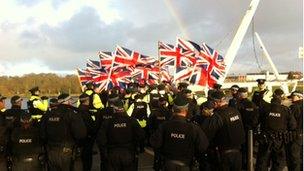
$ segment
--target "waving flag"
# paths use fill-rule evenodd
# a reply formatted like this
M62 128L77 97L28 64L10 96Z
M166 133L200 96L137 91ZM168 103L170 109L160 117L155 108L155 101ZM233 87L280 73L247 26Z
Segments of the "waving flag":
M92 82L92 77L91 73L87 70L81 69L77 69L77 74L79 81L81 85L82 90L83 90L85 86L88 82Z
M194 83L204 86L213 87L215 83L217 83L222 76L223 78L225 69L224 59L219 53L204 43L203 43L201 47L200 54L197 58L197 65L194 72L193 73L191 78L191 82Z
M112 88L110 87L118 86L122 88L125 88L126 86L131 80L132 79L131 74L132 72L126 67L121 67L117 69L112 71L108 76L107 84L107 88Z
M113 58L114 54L111 52L104 52L100 51L99 50L98 55L100 59L100 66L106 70L109 71L111 67L112 63L114 56Z
M148 67L138 66L140 67L136 67L132 74L132 77L138 79L136 80L142 79L146 80L149 84L153 84L157 83L157 82L159 79L159 67Z

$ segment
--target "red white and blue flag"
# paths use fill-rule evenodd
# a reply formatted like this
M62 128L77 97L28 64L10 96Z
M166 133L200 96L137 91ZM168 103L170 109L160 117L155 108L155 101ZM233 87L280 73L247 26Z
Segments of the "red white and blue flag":
M100 66L106 70L109 71L112 65L112 63L114 56L113 52L104 52L100 51L99 50L98 55L100 59Z

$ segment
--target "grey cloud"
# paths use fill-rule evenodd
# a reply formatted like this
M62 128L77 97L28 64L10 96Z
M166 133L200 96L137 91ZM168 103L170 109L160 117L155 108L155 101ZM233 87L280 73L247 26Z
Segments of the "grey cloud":
M145 54L155 56L157 55L157 41L162 41L174 44L176 36L182 35L180 29L165 4L163 0L147 1L138 0L124 1L116 1L111 1L111 7L117 10L122 18L121 22L120 20L108 25L104 23L93 8L86 7L77 13L69 20L62 23L56 27L52 27L48 25L42 25L36 36L34 31L26 31L20 35L24 44L39 44L42 46L49 46L57 48L66 53L64 54L57 53L51 57L44 57L50 66L57 69L75 68L75 66L84 65L86 56L96 56L96 51L100 50L113 51L116 44L119 44L128 48L133 49ZM171 0L171 4L178 14L192 40L198 43L204 42L218 50L224 55L231 42L237 28L249 5L250 1L236 0L199 1L195 0L181 1L182 0L173 1ZM261 1L255 16L255 31L258 31L266 46L278 67L280 71L296 70L300 70L302 67L297 59L293 60L288 59L286 56L293 56L296 58L298 46L302 45L302 14L301 16L302 6L300 2L294 3L283 0L269 0L267 1ZM248 72L252 70L258 70L255 60L252 46L251 29L250 27L235 60L234 66L251 66L243 68L239 67L239 71L244 72ZM262 62L266 62L260 55L260 51L257 58ZM53 0L56 5L64 2ZM58 65L58 60L64 61ZM261 64L266 67L267 64Z

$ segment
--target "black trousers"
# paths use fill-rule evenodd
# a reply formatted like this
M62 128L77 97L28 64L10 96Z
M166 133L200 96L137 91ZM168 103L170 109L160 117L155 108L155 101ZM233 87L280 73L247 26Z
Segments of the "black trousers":
M71 151L63 151L63 148L51 147L53 148L48 148L49 170L50 171L83 171L82 161L79 159L73 159L73 152Z
M83 167L84 171L90 171L92 167L93 150L93 146L94 146L95 139L91 138L87 138L84 143L83 150L82 148L81 158L83 163Z
M289 143L286 147L286 154L288 170L291 171L299 171L303 170L303 140L301 136L300 138L295 141Z
M38 160L38 154L36 158L17 158L19 159L15 158L13 160L13 165L12 170L15 171L39 171L43 170L43 169L39 161Z
M285 147L283 142L281 141L278 141L274 142L262 144L259 144L257 158L256 167L256 171L268 171L268 166L270 160L272 162L271 169L273 171L281 171L285 167L286 161Z
M220 156L221 169L219 170L226 171L241 171L242 169L242 155L240 150L234 149L231 151L225 151L221 152L221 158Z
M164 167L164 171L189 171L191 170L189 165L185 164L180 161L170 160L165 160Z
M124 149L120 148L121 149L114 149L108 150L108 154L106 163L106 167L105 165L107 171L136 171L138 168L138 162L136 159L135 152L128 149Z

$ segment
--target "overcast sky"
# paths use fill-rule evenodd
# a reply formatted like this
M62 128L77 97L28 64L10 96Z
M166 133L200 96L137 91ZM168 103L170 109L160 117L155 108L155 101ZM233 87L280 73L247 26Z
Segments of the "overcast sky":
M245 12L250 4L250 0L156 0L150 1L138 0L26 0L7 0L0 3L0 75L20 75L33 72L37 73L42 72L71 73L77 68L83 68L87 59L98 60L97 51L114 51L117 44L147 55L157 56L157 41L174 44L177 36L188 38L195 42L200 43L204 42L216 49L224 56ZM303 5L301 0L261 0L254 18L254 27L250 27L229 73L239 73L254 72L269 69L269 66L256 42L256 58L255 58L252 34L252 30L258 32L273 60L280 72L302 70L302 60L298 58L298 49L303 43Z

